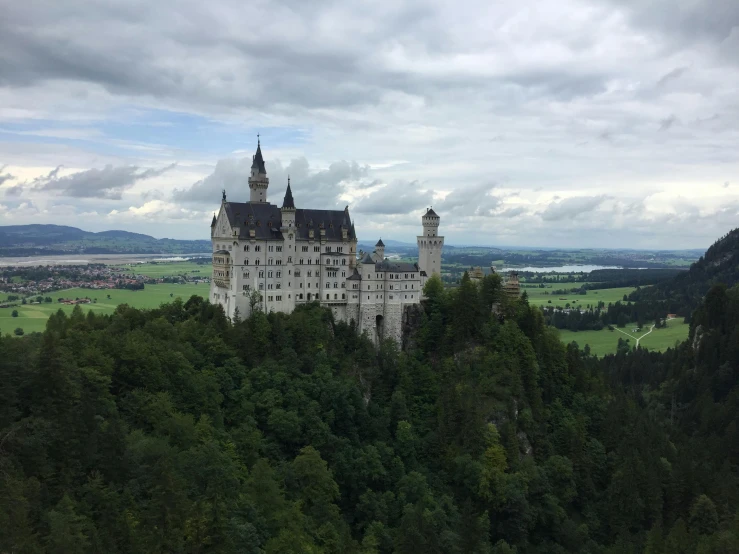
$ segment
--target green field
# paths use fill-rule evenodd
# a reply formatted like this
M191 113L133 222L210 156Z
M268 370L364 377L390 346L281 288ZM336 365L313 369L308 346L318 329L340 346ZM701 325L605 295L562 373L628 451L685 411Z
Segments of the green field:
M164 262L160 263L156 262L133 264L126 264L121 267L131 269L131 273L156 278L181 275L195 278L200 277L210 277L212 270L211 264L199 264L187 261L185 262Z
M623 301L623 296L628 295L635 290L635 287L625 287L608 289L592 290L588 290L587 294L583 295L571 293L563 294L552 294L552 291L563 289L565 290L581 286L586 283L576 282L559 282L561 283L545 284L546 288L521 288L527 293L530 304L545 307L558 307L565 308L568 303L572 307L576 306L585 309L588 305L593 306L597 306L598 302L602 301L606 306L617 301Z
M187 300L193 293L208 298L209 284L162 284L160 285L147 285L143 291L134 291L118 289L108 290L97 290L77 288L45 294L53 299L53 303L19 305L18 307L0 309L0 333L4 334L11 333L18 327L22 328L26 333L44 330L48 317L60 308L69 314L74 306L62 305L57 302L57 298L67 298L88 297L93 299L97 298L97 303L80 306L86 313L89 309L100 314L111 314L118 305L125 303L138 308L155 308L164 303L170 302L177 297ZM12 309L18 309L19 317L12 317Z
M576 342L582 349L585 345L589 345L592 353L601 356L607 354L615 353L619 338L628 339L632 347L636 342L635 338L643 335L649 330L649 326L643 328L642 332L632 333L631 331L637 324L630 323L622 329L611 331L604 329L600 331L576 331L560 330L561 340L566 343ZM675 343L686 339L689 331L689 325L684 323L682 317L667 322L667 328L655 329L641 339L639 345L650 350L662 351L675 346ZM627 333L630 337L622 333Z

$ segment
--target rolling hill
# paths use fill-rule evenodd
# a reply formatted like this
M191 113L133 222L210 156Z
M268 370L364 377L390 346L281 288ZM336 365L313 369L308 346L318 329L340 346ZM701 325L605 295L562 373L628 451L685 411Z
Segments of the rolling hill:
M99 232L89 232L75 227L46 224L32 224L28 225L0 226L0 257L16 257L46 255L63 255L72 253L85 254L183 254L209 252L211 248L210 240L197 240L157 239L148 235L120 230L114 230Z

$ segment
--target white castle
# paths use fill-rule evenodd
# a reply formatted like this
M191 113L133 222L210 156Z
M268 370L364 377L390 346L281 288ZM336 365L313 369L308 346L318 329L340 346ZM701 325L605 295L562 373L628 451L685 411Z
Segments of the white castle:
M248 316L253 307L261 310L290 313L300 304L315 301L331 309L336 320L354 321L360 333L366 332L375 343L386 336L400 341L404 307L420 303L424 284L429 275L440 272L444 237L438 235L440 217L430 208L422 217L423 234L417 237L418 263L395 262L384 258L385 246L380 238L373 253L358 256L355 228L350 218L348 206L343 210L296 209L289 179L281 208L266 201L269 183L259 142L249 176L250 202L229 202L224 191L219 212L212 219L213 271L210 292L210 301L221 305L229 318Z

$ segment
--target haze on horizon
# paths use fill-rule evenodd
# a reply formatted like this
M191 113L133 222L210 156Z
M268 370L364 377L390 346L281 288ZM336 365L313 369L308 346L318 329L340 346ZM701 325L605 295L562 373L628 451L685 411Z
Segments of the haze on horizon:
M385 1L343 3L282 1L220 2L45 1L5 4L0 22L0 224L52 223L94 230L121 229L162 237L205 239L224 187L230 200L248 200L247 175L259 132L270 178L269 200L280 204L290 174L296 205L313 208L350 208L362 241L381 237L414 243L424 208L433 204L449 244L681 249L706 247L739 223L739 3L732 0L595 0L467 2Z

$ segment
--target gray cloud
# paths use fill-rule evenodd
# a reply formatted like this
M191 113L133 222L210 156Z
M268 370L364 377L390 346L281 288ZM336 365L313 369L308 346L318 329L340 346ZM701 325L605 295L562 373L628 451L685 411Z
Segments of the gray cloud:
M670 71L661 77L657 82L657 86L664 86L670 82L678 79L688 71L689 67L679 67Z
M288 165L283 165L281 161L265 161L268 176L270 180L268 198L270 202L280 205L286 189L288 175L291 179L291 186L296 205L304 207L317 208L321 207L330 208L339 204L338 199L350 184L361 189L374 185L376 181L369 179L369 167L361 165L354 161L350 162L342 160L331 163L327 169L313 170L305 157L293 159ZM219 202L221 190L225 189L229 199L236 201L247 201L250 194L248 183L252 159L249 157L240 159L223 159L218 161L213 172L187 189L176 189L171 197L176 201L197 203L204 202Z
M568 198L551 203L541 214L542 219L546 221L557 221L567 219L574 218L591 211L598 207L610 197L604 195L597 196L581 196Z
M14 175L13 175L9 173L2 174L2 170L3 172L7 166L8 165L2 165L4 166L0 166L0 186L7 181L9 181L15 179Z
M665 118L660 121L659 131L666 131L670 129L674 125L678 118L673 114Z
M32 184L34 190L46 192L54 192L66 196L80 198L98 198L120 200L123 192L132 186L138 181L157 177L174 168L177 164L171 164L165 167L157 169L142 169L136 166L117 166L107 165L101 169L94 168L61 177L57 176L62 166L57 167L46 175L35 179Z
M431 191L421 189L420 185L417 181L407 182L396 182L386 185L359 201L354 211L358 213L382 215L393 215L408 214L432 203L433 195Z

